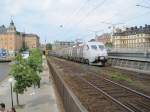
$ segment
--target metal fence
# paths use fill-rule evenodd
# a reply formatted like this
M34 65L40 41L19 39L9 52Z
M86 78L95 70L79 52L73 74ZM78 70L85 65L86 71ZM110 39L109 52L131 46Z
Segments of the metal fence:
M47 59L50 70L51 73L56 87L59 94L63 103L64 108L66 112L88 112L85 108L80 102L78 99L68 87L67 85L61 77L60 75L61 73L57 70L56 69L51 63L49 59L48 61Z

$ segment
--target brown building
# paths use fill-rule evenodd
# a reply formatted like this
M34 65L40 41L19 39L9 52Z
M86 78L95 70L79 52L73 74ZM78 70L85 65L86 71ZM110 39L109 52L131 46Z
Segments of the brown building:
M95 39L96 41L104 43L104 44L112 42L111 41L111 35L109 33L105 33L101 35L96 37Z
M39 37L37 35L33 34L28 34L22 33L17 31L13 21L11 20L10 24L8 28L7 29L4 25L0 26L0 49L4 49L7 50L10 54L14 54L16 52L22 47L22 43L25 42L26 45L30 48L34 48L39 47Z
M40 47L39 46L39 37L35 34L24 34L24 38L25 36L24 40L26 44L29 49L34 48Z

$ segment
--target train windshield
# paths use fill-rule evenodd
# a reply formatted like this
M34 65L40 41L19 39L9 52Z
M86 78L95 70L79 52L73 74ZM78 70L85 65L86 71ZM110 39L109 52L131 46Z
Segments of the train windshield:
M100 50L103 50L104 49L104 45L98 45Z
M96 50L97 50L97 46L95 45L91 45L91 49Z

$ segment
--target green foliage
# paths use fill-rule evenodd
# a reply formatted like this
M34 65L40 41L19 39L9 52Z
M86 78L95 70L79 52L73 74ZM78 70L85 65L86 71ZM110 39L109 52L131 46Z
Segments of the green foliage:
M110 73L110 77L114 80L119 81L126 81L130 83L132 83L132 79L131 79L127 76L120 73L121 72L114 71Z
M23 94L27 89L27 88L32 86L32 85L36 86L37 85L39 86L41 78L40 79L39 72L42 72L42 55L39 49L33 49L30 51L30 55L28 59L23 59L21 55L22 54L17 54L15 61L15 63L11 66L10 75L12 75L14 78L16 82L15 82L13 91L20 94Z
M46 50L52 50L52 45L53 44L50 43L46 44Z
M30 51L30 55L28 59L28 65L34 70L38 72L42 72L42 54L39 49L33 49Z

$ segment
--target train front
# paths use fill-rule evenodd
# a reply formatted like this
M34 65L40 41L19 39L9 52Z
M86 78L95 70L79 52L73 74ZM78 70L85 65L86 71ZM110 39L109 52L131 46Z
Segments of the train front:
M105 66L106 61L107 63L108 56L107 51L104 44L99 42L94 42L90 43L89 47L90 45L90 56L91 54L90 59L91 64L96 65L100 65Z

